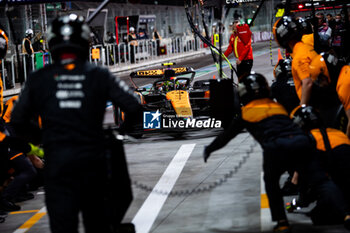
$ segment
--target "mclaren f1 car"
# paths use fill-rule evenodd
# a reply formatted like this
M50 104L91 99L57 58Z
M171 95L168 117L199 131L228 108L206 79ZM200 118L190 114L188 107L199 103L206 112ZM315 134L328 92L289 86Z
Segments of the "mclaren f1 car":
M146 111L154 112L158 111L165 117L170 117L178 119L204 119L209 118L210 115L209 94L210 96L209 87L210 80L204 80L194 81L195 73L194 69L191 67L173 67L174 63L164 63L162 68L158 69L141 70L130 73L130 80L135 89L135 93ZM118 127L124 120L124 114L118 109L115 110L115 121ZM146 79L153 80L148 85L144 85L140 87L135 83L135 79ZM141 130L145 131L143 126Z

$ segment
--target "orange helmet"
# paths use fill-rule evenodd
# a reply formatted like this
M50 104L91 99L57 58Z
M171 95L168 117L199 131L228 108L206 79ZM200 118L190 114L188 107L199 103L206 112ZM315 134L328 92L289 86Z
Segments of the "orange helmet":
M0 59L3 59L5 57L8 47L8 38L5 32L1 28L0 30Z

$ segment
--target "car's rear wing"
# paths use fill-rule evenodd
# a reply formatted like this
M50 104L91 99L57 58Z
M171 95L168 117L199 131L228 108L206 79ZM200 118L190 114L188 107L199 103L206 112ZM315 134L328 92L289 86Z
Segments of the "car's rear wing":
M158 69L148 70L141 70L133 72L130 75L131 78L160 78L158 79L165 78L171 78L167 76L170 74L172 75L170 76L175 76L175 77L180 75L191 74L191 80L193 80L195 73L194 69L191 67L179 67L175 68L171 67L171 68ZM169 72L170 69L173 72Z

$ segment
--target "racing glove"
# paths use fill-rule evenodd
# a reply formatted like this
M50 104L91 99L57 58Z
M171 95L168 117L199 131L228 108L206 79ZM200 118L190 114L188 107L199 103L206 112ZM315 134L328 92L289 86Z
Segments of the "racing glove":
M207 160L209 157L211 153L208 148L207 145L204 150L203 156L205 164L207 161Z
M44 153L43 149L40 148L30 143L29 142L29 147L30 145L31 149L27 154L32 155L34 155L40 158L43 158L44 157Z

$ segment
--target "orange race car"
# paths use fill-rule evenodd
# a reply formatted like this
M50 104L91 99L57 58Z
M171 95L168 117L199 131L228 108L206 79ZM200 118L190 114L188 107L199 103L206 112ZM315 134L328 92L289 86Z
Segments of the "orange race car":
M130 74L130 79L135 88L135 92L140 102L144 107L144 121L140 130L141 135L145 132L155 130L172 131L181 131L188 128L202 128L204 127L197 127L202 125L196 121L203 121L210 118L211 114L209 103L210 92L209 87L210 80L202 80L194 81L195 73L194 69L190 67L172 67L173 63L165 63L161 69L139 70ZM121 126L127 116L118 109L115 109L115 122L117 126ZM139 79L144 78L152 79L152 83L139 87L135 84L134 79ZM161 117L157 125L151 114ZM209 125L211 127L217 122L207 122L205 126ZM150 114L150 122L147 122L147 114Z

